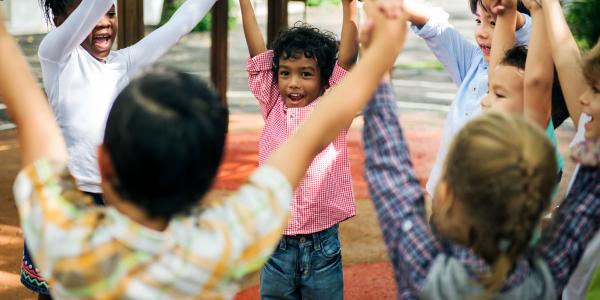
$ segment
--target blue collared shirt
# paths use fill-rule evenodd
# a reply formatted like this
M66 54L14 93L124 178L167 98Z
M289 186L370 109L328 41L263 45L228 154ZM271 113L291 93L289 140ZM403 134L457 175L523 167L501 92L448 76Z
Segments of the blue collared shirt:
M440 9L434 9L428 22L422 27L412 26L413 31L426 41L427 45L449 73L453 81L459 88L450 108L445 124L441 144L426 187L431 196L439 180L446 154L451 141L455 135L463 127L466 122L481 112L480 100L488 93L488 65L479 46L463 37L448 21L448 14ZM525 14L525 24L516 33L516 45L527 45L531 28L531 18Z

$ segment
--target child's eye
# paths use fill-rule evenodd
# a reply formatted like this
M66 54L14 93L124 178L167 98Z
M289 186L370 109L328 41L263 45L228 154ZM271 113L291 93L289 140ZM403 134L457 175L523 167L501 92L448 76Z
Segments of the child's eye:
M495 21L491 21L490 23L492 27L495 27L496 23Z
M482 24L481 23L481 20L479 19L475 19L475 23L478 25Z
M308 72L303 72L300 74L304 77L312 77L312 73Z
M594 94L600 94L600 90L594 86L592 87L591 88Z
M287 71L280 71L279 74L281 76L288 76L289 74L289 72Z
M505 98L505 96L501 94L497 93L495 93L495 96L498 98L502 98L500 99Z

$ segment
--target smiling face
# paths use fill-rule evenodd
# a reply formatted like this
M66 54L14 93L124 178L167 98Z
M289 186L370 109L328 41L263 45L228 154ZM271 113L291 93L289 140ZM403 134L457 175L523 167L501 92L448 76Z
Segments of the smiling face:
M291 57L287 59L280 59L278 73L278 83L279 91L283 99L285 106L289 108L305 107L324 93L325 87L322 86L319 66L314 58L308 58L303 55L296 57Z
M503 65L499 65L489 72L493 72L490 77L488 94L481 100L481 106L483 110L493 109L513 113L522 114L524 105L523 101L524 95L524 71L512 66Z
M113 4L108 11L102 17L86 38L82 41L81 46L95 58L101 61L105 60L108 56L112 48L118 31L118 23L115 6ZM72 5L68 7L67 12L64 16L57 16L54 18L54 22L57 27L61 25L77 7L81 1L75 1Z
M478 45L483 53L485 62L489 62L490 58L490 54L493 36L495 24L495 20L478 2L477 9L475 15L476 31L475 29L475 39Z
M585 138L588 140L595 140L600 138L600 81L596 81L594 85L592 86L581 96L580 101L582 107L582 111L592 117L585 125Z

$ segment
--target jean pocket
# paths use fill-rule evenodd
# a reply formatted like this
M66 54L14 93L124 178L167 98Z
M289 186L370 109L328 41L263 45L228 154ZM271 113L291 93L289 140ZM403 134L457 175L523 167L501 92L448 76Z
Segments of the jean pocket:
M341 248L339 239L337 235L331 235L321 240L321 251L323 256L327 258L333 258L336 256L340 255L341 251Z

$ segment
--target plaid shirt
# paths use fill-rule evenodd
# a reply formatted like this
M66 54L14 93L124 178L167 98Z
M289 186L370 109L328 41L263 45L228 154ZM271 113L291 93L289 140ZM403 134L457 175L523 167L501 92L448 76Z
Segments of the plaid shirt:
M284 234L290 235L315 233L324 230L349 218L356 214L347 146L347 130L343 130L338 137L315 157L299 187L295 192L292 204L290 220ZM259 164L263 164L274 150L289 137L293 135L319 102L320 97L305 107L299 108L287 108L279 92L278 85L274 82L272 69L273 51L268 51L249 59L247 63L248 79L251 91L258 100L265 123L259 143ZM330 87L334 87L348 72L336 64L329 80Z
M459 260L472 278L488 269L484 262L470 250L459 245L438 240L431 231L424 217L424 200L421 188L413 169L405 139L399 124L392 87L388 84L382 84L364 112L364 122L365 170L370 192L379 216L379 221L390 256L395 269L395 275L398 286L398 299L417 299L430 271L431 266L438 255L443 255ZM531 252L546 263L554 280L556 291L561 291L582 254L586 244L600 225L600 189L598 169L589 168L581 171L573 189L559 210L553 230L546 231L547 235L538 245L537 251ZM518 260L512 272L506 280L503 292L519 285L532 273L532 256Z
M76 185L65 164L52 163L47 160L40 160L22 170L16 179L14 190L22 227L30 250L43 275L52 287L52 295L58 299L231 299L237 290L237 282L244 276L259 269L270 255L279 239L287 220L292 192L289 183L277 170L266 166L255 172L237 194L225 200L209 204L188 216L172 218L166 231L155 231L138 224L111 207L98 207L92 204L91 199L77 190Z

